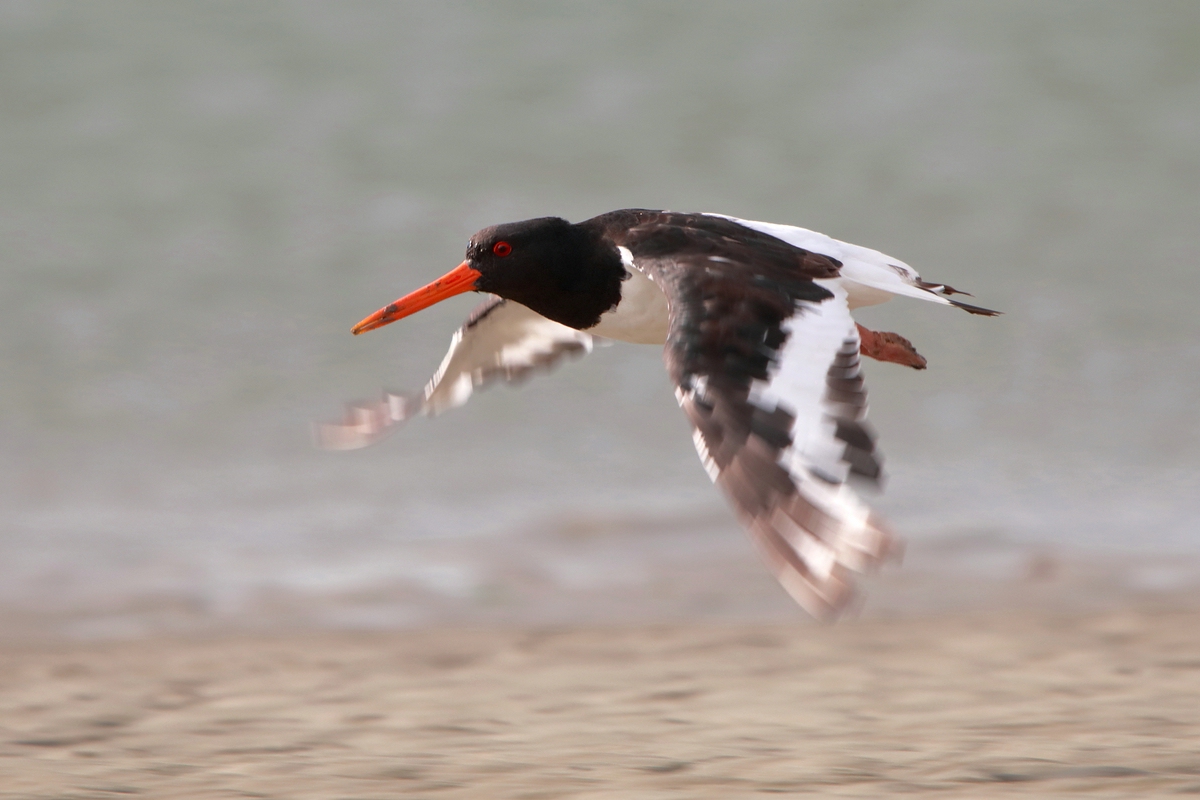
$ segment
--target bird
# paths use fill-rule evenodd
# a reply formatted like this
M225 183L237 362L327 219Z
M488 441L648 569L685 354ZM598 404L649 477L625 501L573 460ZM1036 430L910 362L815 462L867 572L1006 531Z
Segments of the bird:
M957 307L976 315L995 316L998 312L963 302L950 285L924 281L912 267L878 251L844 242L804 228L707 213L622 208L575 224L559 217L544 217L486 227L471 237L463 261L447 274L379 309L352 327L355 336L384 326L465 291L489 295L452 337L449 351L422 393L385 393L378 402L349 406L342 422L315 425L316 444L327 449L354 449L375 443L415 415L434 415L464 404L476 390L495 382L515 383L589 351L603 339L661 346L677 402L692 424L693 441L706 473L724 494L775 578L796 602L817 619L833 619L856 598L855 573L869 573L901 554L902 541L860 496L858 489L879 487L883 461L866 418L868 406L859 355L924 370L927 360L902 336L857 325L850 311L901 296Z

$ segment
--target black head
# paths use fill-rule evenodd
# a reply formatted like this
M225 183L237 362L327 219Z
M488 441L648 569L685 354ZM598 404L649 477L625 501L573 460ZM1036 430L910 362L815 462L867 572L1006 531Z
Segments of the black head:
M472 237L463 263L437 280L393 302L358 323L352 330L357 334L386 325L451 296L470 291L489 292L524 305L550 319L580 330L595 326L603 313L616 306L621 297L621 283L627 275L617 248L596 232L552 216L485 228Z
M480 273L474 288L478 291L489 292L522 304L550 319L577 329L585 329L597 324L602 314L616 306L621 297L621 282L627 275L616 247L594 232L556 217L546 217L484 228L470 239L465 262Z

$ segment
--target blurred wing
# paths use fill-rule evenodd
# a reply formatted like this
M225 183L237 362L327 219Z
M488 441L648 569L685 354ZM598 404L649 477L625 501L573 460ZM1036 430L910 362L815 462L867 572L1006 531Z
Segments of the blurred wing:
M877 483L882 470L872 434L865 425L866 395L859 369L859 338L848 307L845 289L834 279L819 279L819 264L804 266L811 253L802 253L800 267L776 263L738 263L723 255L701 252L638 261L634 260L658 282L670 298L672 316L665 357L680 405L694 426L694 442L710 477L725 492L776 577L793 598L817 618L835 615L852 599L851 571L867 572L897 548L891 536L847 484L850 474Z
M589 353L593 346L593 336L552 321L515 302L493 298L478 307L453 337L450 348L441 365L421 394L404 395L387 392L377 403L349 406L343 423L320 423L313 427L318 447L337 450L361 448L381 440L400 424L417 415L435 415L464 404L475 391L499 379L512 383L523 381L536 371L552 369L566 357Z

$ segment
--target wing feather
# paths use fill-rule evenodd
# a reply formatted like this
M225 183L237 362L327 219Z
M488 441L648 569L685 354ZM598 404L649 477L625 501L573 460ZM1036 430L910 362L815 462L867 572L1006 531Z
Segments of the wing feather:
M882 303L895 294L955 306L975 315L996 316L999 312L951 299L947 295L960 294L971 296L948 285L925 282L911 266L879 251L835 239L817 232L795 226L741 219L719 214L706 214L708 216L731 221L747 228L773 237L799 248L825 255L841 263L840 276L850 293L849 300L852 307Z
M660 256L652 246L640 255L636 234L629 241L637 265L661 285L669 298L671 319L665 357L680 406L694 426L694 442L711 479L722 488L775 576L796 601L818 618L832 617L853 599L852 573L871 570L899 548L893 537L848 484L852 475L868 483L879 481L882 470L873 435L866 425L866 393L859 367L859 340L843 286L805 251L767 260L731 257L731 248L724 248L720 261L712 258L703 232L689 231L699 245Z
M477 391L496 381L518 384L537 372L551 370L566 358L591 352L593 336L552 321L515 302L493 298L478 307L452 338L450 349L422 393L406 394L387 392L377 402L348 406L344 420L339 423L321 423L314 425L314 437L319 447L335 450L357 449L380 441L408 419L418 415L432 416L462 405Z

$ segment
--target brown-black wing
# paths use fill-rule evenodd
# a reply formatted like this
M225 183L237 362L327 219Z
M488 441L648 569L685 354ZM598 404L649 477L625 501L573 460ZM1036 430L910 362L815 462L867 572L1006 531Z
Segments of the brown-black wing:
M681 406L694 426L694 442L711 479L722 488L783 587L814 616L831 617L848 603L852 595L850 572L869 570L897 548L891 536L847 484L851 474L871 483L880 479L881 467L873 436L865 424L866 396L858 361L859 340L843 291L836 281L838 262L785 244L781 248L742 247L740 238L711 228L682 226L672 229L650 223L644 231L634 228L622 244L631 250L635 264L658 282L668 296L672 318L664 356Z

